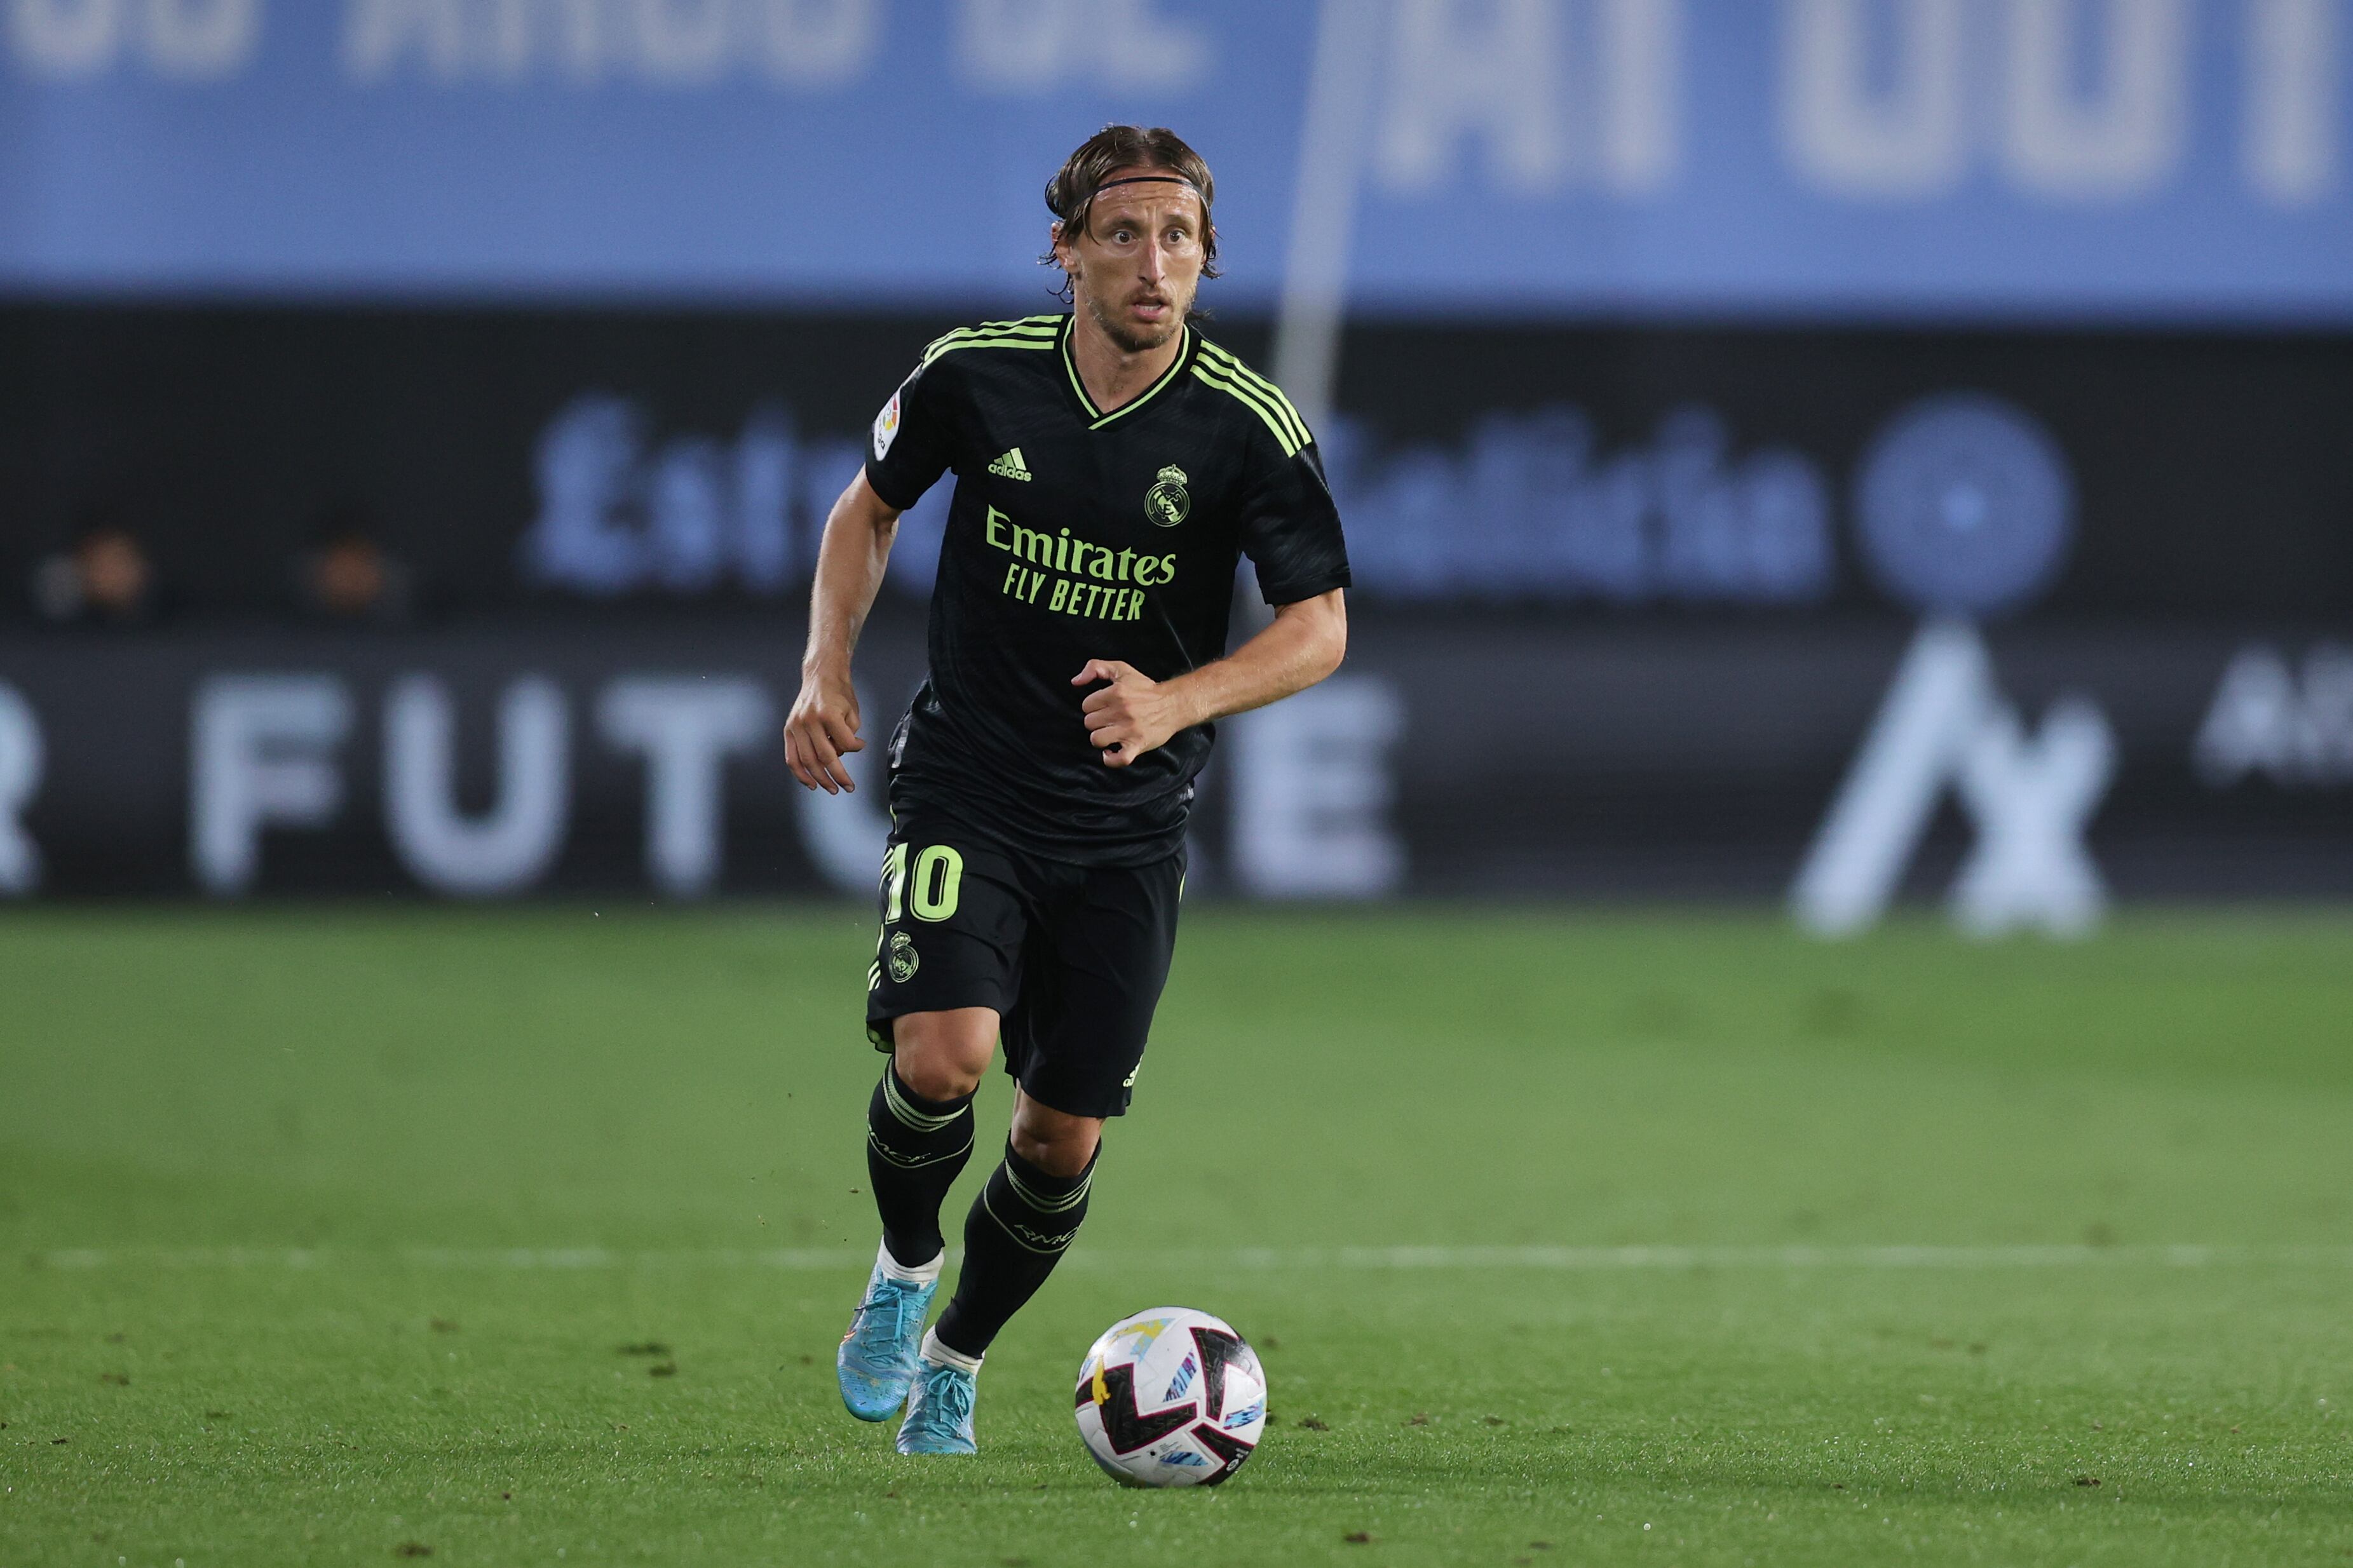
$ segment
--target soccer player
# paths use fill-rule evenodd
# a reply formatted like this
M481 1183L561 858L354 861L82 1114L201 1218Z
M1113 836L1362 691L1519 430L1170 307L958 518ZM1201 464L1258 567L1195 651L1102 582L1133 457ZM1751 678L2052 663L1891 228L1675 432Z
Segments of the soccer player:
M1086 141L1048 184L1052 263L1063 272L1073 310L963 329L936 339L876 417L864 470L834 504L823 533L801 688L785 730L789 766L806 787L850 790L844 754L863 749L851 652L881 580L898 517L950 468L957 477L930 609L929 677L888 742L890 833L880 892L881 933L868 980L868 1035L890 1057L867 1110L867 1162L883 1232L875 1268L838 1355L839 1386L853 1415L879 1422L906 1405L896 1445L904 1453L973 1454L976 1376L993 1338L1051 1272L1084 1219L1103 1120L1124 1113L1173 952L1193 783L1210 752L1215 720L1270 703L1324 679L1342 662L1349 574L1340 524L1311 434L1281 392L1189 324L1198 282L1216 274L1212 175L1202 159L1169 130L1114 125ZM923 1330L944 1257L939 1209L975 1145L974 1096L999 1039L1016 1088L1007 1150L969 1212L956 1290L934 1329ZM1229 615L1240 556L1249 556L1273 621L1228 656Z

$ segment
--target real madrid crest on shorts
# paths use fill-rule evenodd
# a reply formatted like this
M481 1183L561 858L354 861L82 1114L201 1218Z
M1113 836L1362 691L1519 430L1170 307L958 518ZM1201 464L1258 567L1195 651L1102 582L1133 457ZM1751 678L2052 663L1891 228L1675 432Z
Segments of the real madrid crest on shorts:
M1190 500L1187 488L1187 474L1180 468L1171 464L1161 468L1145 499L1147 515L1154 523L1162 527L1174 527L1183 522L1190 512Z
M892 934L888 946L888 965L893 983L904 984L916 973L921 961L910 935L902 931Z

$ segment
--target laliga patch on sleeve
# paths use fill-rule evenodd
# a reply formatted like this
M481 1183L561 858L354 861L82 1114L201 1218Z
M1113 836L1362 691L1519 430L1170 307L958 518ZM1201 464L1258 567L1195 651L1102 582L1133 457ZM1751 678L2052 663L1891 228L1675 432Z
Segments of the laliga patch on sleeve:
M872 448L875 459L880 462L885 458L899 429L901 418L901 395L895 392L876 417L872 426Z

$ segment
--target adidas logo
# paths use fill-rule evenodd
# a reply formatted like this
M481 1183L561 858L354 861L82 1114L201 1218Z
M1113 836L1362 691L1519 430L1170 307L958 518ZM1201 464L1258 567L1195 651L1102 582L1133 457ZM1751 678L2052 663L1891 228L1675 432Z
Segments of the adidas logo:
M1033 477L1025 466L1020 449L1017 447L1008 450L987 466L987 472L993 475L1020 481L1029 481Z

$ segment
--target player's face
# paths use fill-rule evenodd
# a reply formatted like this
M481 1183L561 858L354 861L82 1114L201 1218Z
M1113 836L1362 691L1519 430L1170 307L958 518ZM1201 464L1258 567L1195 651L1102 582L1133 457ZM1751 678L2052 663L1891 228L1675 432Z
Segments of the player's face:
M1076 299L1112 341L1128 353L1145 353L1166 342L1184 322L1194 300L1205 258L1201 202L1188 185L1154 182L1103 190L1092 205L1087 229L1074 243L1058 247L1072 279ZM1123 168L1113 179L1166 171Z

